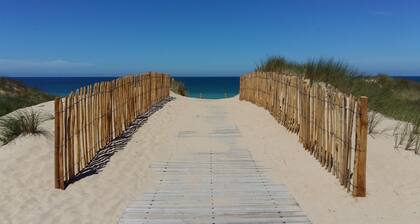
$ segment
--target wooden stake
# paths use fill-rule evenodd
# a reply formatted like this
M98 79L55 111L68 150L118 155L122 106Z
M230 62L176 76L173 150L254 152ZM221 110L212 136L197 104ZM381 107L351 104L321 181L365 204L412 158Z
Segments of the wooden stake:
M354 183L353 196L360 197L366 197L366 162L367 140L367 134L368 112L368 98L363 96L359 101L359 120L356 122L359 122L359 127L356 145L355 158L355 164Z
M61 98L55 98L55 188L60 189L64 189L64 182L62 166L63 167L62 161L63 163L62 152L62 145L60 133L61 129Z

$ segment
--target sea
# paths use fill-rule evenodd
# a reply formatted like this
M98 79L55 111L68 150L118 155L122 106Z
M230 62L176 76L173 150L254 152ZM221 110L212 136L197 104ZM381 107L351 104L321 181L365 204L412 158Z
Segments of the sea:
M210 99L218 99L232 97L239 94L239 76L235 77L189 77L176 76L175 79L184 83L187 88L188 94L189 97ZM67 96L70 92L79 88L96 82L113 80L119 77L113 76L107 76L101 77L96 77L12 77L27 85L55 96Z
M420 76L394 76L394 78L399 78L413 81L420 82Z
M239 94L239 82L240 78L239 76L233 77L195 77L187 76L189 77L175 76L174 78L184 83L187 88L188 94L187 96L196 98L215 99L228 98ZM16 79L21 81L25 84L43 91L55 96L64 96L79 88L96 82L113 80L119 77L113 76L107 76L101 77L96 77L13 77ZM400 78L420 82L420 76L397 76Z

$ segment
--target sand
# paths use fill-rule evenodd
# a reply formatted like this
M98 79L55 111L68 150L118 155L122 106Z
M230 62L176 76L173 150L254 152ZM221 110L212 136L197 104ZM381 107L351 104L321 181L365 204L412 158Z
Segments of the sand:
M124 150L117 152L101 173L82 179L72 184L64 191L54 189L53 174L53 120L46 121L41 125L49 134L45 136L22 136L7 145L0 148L0 223L116 223L127 203L153 188L156 177L149 167L153 161L164 161L181 151L185 152L206 143L197 138L197 142L193 145L185 146L176 136L187 127L197 127L196 118L210 106L216 105L225 107L230 121L241 129L243 137L240 144L247 145L255 159L262 165L270 169L269 174L273 180L286 185L309 218L315 223L416 223L420 218L420 157L411 152L393 149L393 139L389 131L368 139L367 190L367 198L354 198L340 186L337 179L323 168L319 164L298 142L298 137L290 133L275 121L268 112L250 103L239 101L237 97L223 100L201 100L176 96L176 99L154 114L135 134ZM54 103L48 102L34 107L52 113ZM385 119L379 129L392 128L396 121Z

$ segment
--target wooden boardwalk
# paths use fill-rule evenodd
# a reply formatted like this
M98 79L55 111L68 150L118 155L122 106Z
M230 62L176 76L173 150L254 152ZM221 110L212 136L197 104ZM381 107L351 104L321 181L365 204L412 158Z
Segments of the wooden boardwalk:
M151 224L176 224L180 223L197 224L214 224L239 223L243 224L296 223L311 223L292 196L288 192L285 186L273 183L265 174L267 168L259 166L247 148L238 144L237 140L242 137L240 131L234 123L230 123L225 112L222 107L211 106L201 119L205 120L204 124L208 125L208 132L203 132L192 130L180 131L177 137L185 144L196 138L207 138L224 145L223 150L216 149L203 145L203 150L177 155L176 151L169 161L156 161L150 168L159 173L159 177L154 191L146 193L137 200L133 200L125 210L119 220L120 224L146 223Z

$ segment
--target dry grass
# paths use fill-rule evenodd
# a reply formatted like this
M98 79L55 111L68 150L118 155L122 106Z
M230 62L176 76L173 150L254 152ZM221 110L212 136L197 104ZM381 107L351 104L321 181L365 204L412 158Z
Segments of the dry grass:
M176 78L172 78L171 83L171 91L175 92L176 93L183 96L187 96L188 92L186 87L185 84L180 81L175 79Z
M373 136L380 133L380 132L377 128L379 124L383 121L384 117L379 113L375 111L370 111L368 115L368 134L372 136Z
M393 132L394 140L394 148L397 149L402 149L410 151L414 151L416 154L420 154L420 120L416 120L414 123L406 122L399 122L395 127Z
M47 132L39 127L41 123L52 118L40 112L30 109L28 110L21 110L0 118L0 140L3 144L7 144L16 138L21 135L34 134L34 135L43 134Z

